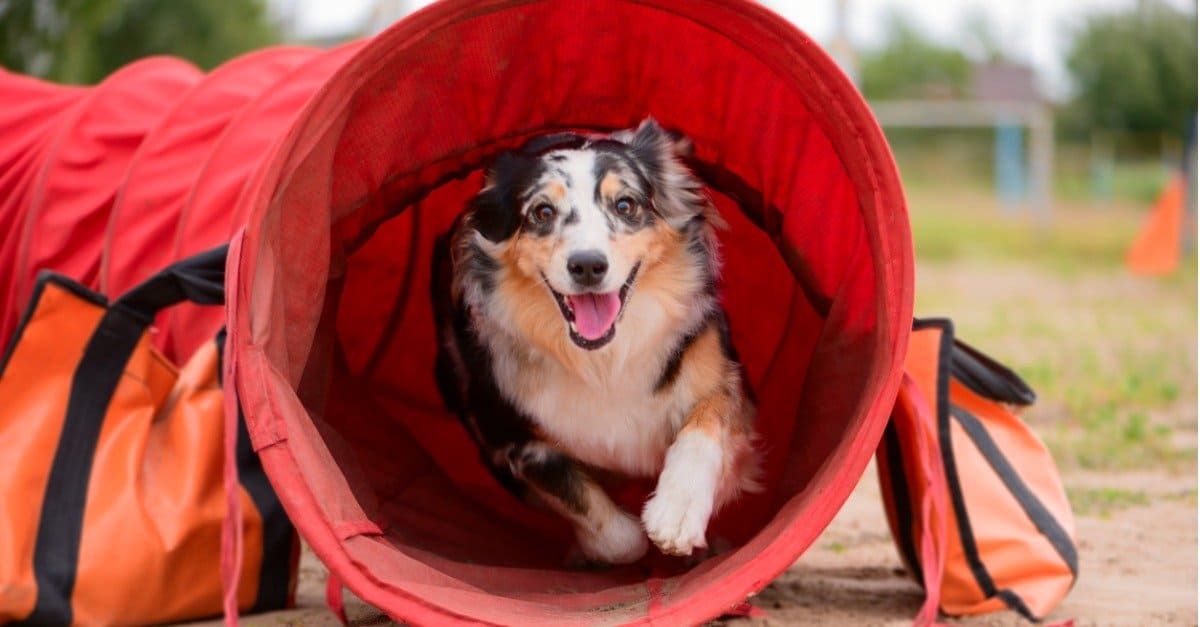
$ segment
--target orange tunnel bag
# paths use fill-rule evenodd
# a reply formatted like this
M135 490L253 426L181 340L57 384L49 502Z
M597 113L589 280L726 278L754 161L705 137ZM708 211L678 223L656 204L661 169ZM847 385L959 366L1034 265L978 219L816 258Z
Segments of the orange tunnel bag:
M179 371L154 348L144 327L123 322L131 317L122 301L110 307L101 296L60 275L44 273L35 287L34 299L0 373L0 458L7 460L0 472L0 559L0 622L104 625L162 623L218 615L222 609L222 583L219 570L222 524L226 514L223 441L224 417L217 342L208 342ZM244 573L237 593L241 609L283 607L294 583L293 541L265 538L262 502L243 486ZM284 578L273 581L274 590L259 590L267 558L283 561ZM105 339L127 336L132 348L123 356ZM99 381L116 379L106 404L95 391ZM277 503L272 516L283 519ZM116 376L103 376L111 365Z
M1074 519L1054 461L1040 439L1014 414L1018 407L1034 402L1034 393L1015 374L974 349L954 339L952 325L946 320L917 320L906 364L928 406L929 412L915 411L910 403L898 402L880 448L878 470L889 521L903 559L920 581L924 568L939 568L941 580L936 592L942 610L949 615L974 615L1010 608L1030 620L1041 620L1062 600L1075 582L1078 569ZM920 558L915 547L927 532L941 544L943 563L931 565ZM917 516L925 490L941 491L948 505L934 516ZM936 477L919 465L918 438L933 449L939 472Z

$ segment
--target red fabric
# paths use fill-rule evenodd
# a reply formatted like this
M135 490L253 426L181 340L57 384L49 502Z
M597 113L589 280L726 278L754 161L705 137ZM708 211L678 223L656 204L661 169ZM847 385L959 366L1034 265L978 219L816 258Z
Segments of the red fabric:
M929 523L936 521L944 521L949 506L940 450L930 450L926 438L912 438L917 448L916 463L920 464L921 470L917 476L928 478L928 482L922 494L919 520L923 521L920 545L923 582L926 597L913 625L924 627L935 624L938 616L948 530ZM937 420L932 413L932 407L925 398L915 380L906 373L901 384L905 392L909 396L914 413L909 416L918 424L935 425Z
M0 187L0 346L7 346L16 316L10 318L9 312L20 309L22 305L12 301L16 276L16 262L22 228L39 173L53 145L54 132L90 92L83 89L53 85L5 72L0 68L0 84L3 88L5 106L0 107Z
M228 240L230 234L244 223L246 216L233 210L249 179L265 159L245 158L249 155L268 155L303 109L305 104L335 70L367 41L352 42L311 57L274 81L256 84L257 95L228 124L220 138L206 154L180 211L173 236L173 246L167 249L160 240L157 244L174 261L210 249ZM224 317L212 308L186 305L170 309L160 320L163 330L161 344L170 355L182 356L190 355L224 325Z
M124 293L175 259L170 244L179 221L184 201L196 184L201 170L195 166L210 155L232 119L267 86L273 83L297 66L319 54L314 48L280 47L252 53L228 62L207 75L182 96L144 140L127 169L107 225L99 286L101 292L114 296ZM207 332L203 339L187 347L188 352L178 355L167 342L168 333L157 334L155 343L167 357L181 362L220 328L220 323L202 330ZM211 318L220 319L220 312L205 308ZM160 315L160 324L169 314L165 312Z
M91 288L97 287L104 231L122 175L143 138L169 108L178 95L201 77L199 70L178 59L156 57L142 60L123 68L96 87L85 91L48 131L50 144L40 161L27 196L21 197L14 216L20 220L5 236L15 240L14 256L1 259L7 283L6 304L0 324L0 339L7 342L31 293L38 271L49 268L70 276Z
M756 6L741 3L630 0L526 2L440 2L375 38L329 80L239 199L237 211L250 210L236 287L245 298L228 322L239 327L237 384L253 441L299 528L325 563L359 596L397 618L419 623L698 622L734 608L792 563L826 525L852 489L876 444L898 385L911 311L911 250L902 193L883 138L861 99L828 58L793 28ZM584 573L561 567L570 536L562 522L516 503L485 474L463 429L442 408L432 381L433 325L427 300L431 244L479 185L479 167L498 151L537 133L564 128L607 129L630 126L648 114L690 136L719 205L733 226L723 237L727 265L723 290L735 337L760 402L770 490L723 512L715 525L738 540L738 549L688 570L671 561L663 577L647 578L640 566ZM385 527L348 537L335 531L381 518Z
M326 605L330 610L339 620L342 625L350 625L345 609L342 584L335 574L331 573L327 579L326 592Z
M50 265L94 284L113 197L121 193L105 270L114 290L140 274L246 229L228 263L226 320L181 314L167 324L160 340L180 358L227 323L229 418L240 401L253 443L291 518L333 574L361 598L403 621L443 624L696 623L735 609L795 561L831 520L856 483L878 442L900 381L913 304L911 241L899 179L881 132L857 92L820 48L784 21L751 3L722 0L444 0L367 42L325 52L232 96L198 85L194 69L160 60L136 64L91 90L65 90L0 75L0 92L14 89L48 103L43 110L0 111L0 129L10 130L27 120L55 140L20 134L32 157L0 147L0 164L20 164L0 179L19 193L0 218L31 227L19 255L0 248L4 328L10 330L32 270ZM430 246L480 185L479 168L499 151L533 135L561 129L612 129L633 126L648 114L694 139L700 171L731 228L722 235L726 263L722 295L758 403L768 490L722 511L713 526L735 543L735 550L691 568L660 555L630 567L582 573L562 566L571 536L563 521L515 502L480 466L473 443L441 405L432 376L435 347L428 294ZM238 529L226 529L223 570L227 583L237 577ZM622 502L637 509L648 485L641 481L619 490ZM271 53L230 64L254 76ZM189 140L182 119L207 129Z
M226 497L226 515L222 528L220 567L223 589L223 604L226 627L236 627L238 614L238 595L243 557L243 534L241 501L238 488L240 484L237 462L238 421L232 418L238 416L241 410L241 405L236 394L224 394L225 419L223 433L223 444L225 459L223 474ZM230 347L234 345L238 331L235 326L227 330L225 349L222 361L222 382L236 381L237 369ZM232 238L226 262L226 275L231 278L238 276L238 266L243 238L240 232ZM237 290L226 289L225 310L230 312L240 305L240 296Z

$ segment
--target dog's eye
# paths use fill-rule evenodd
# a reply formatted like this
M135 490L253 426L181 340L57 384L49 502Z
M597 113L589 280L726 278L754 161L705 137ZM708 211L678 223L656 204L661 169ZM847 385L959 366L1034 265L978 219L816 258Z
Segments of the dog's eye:
M543 203L538 205L531 211L531 215L536 222L543 223L550 221L556 216L556 210L551 204Z
M623 197L616 202L615 207L616 212L620 215L626 217L632 216L636 210L636 205L634 201L627 197Z

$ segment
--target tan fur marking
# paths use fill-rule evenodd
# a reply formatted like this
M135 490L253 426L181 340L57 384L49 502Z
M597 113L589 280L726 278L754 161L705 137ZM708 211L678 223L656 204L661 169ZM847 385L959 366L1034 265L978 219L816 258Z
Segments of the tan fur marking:
M723 440L730 421L733 402L727 393L719 392L700 401L694 406L688 420L680 431L680 434L691 431L699 431L714 440L719 442Z
M722 350L719 333L715 325L710 325L695 341L684 355L677 384L682 386L691 398L702 399L720 390L731 367Z
M566 196L566 190L563 184L557 181L549 181L543 189L543 194L555 204L561 203Z
M623 190L624 184L619 176L613 172L607 172L602 180L599 187L602 197L611 200L617 198L618 194Z
M515 325L536 348L557 358L565 365L573 364L576 351L567 334L563 317L548 289L540 278L534 279L523 273L506 272L504 279L498 282L496 296L500 305L511 313Z

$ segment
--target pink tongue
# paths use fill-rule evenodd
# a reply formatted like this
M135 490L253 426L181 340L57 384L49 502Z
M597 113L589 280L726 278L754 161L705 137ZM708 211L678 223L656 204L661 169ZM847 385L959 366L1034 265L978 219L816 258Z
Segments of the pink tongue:
M611 328L620 310L619 290L603 294L597 294L591 293L567 296L574 312L576 331L587 340L595 340L600 338Z

